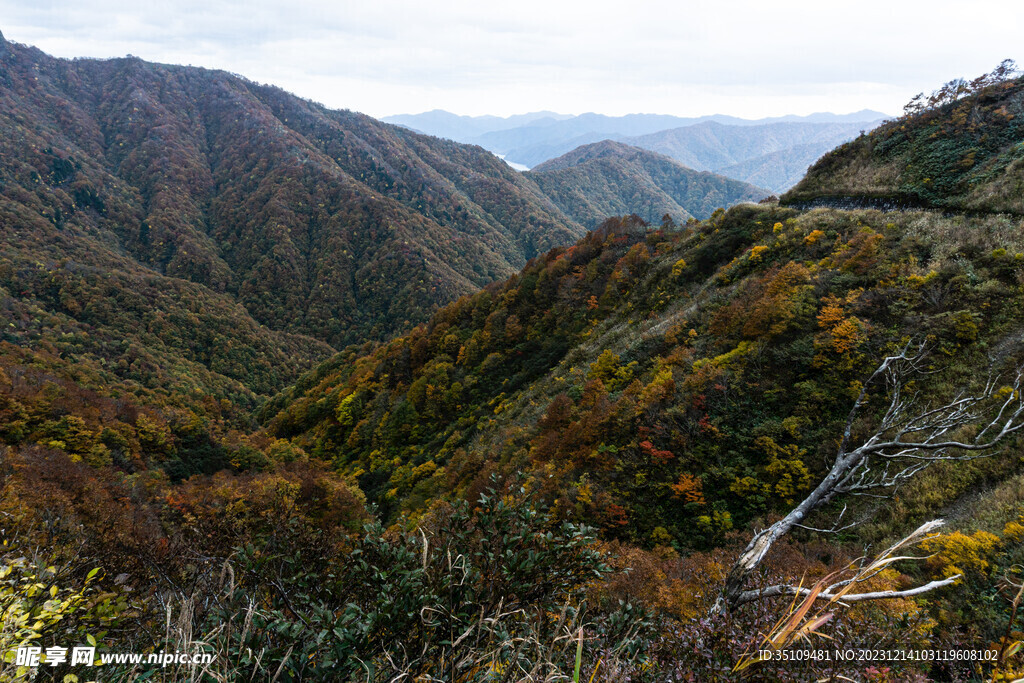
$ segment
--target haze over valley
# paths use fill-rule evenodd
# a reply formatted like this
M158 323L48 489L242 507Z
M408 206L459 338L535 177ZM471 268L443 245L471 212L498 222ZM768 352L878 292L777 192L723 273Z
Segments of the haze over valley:
M388 116L382 120L425 133L483 147L515 165L531 168L583 145L606 140L616 141L663 154L694 170L711 171L781 193L793 186L813 162L830 149L875 127L888 117L881 112L866 110L844 115L822 113L803 116L787 116L750 120L722 115L687 118L663 115L637 114L614 117L595 114L572 116L545 111L503 118L491 116L459 116L440 110L420 114Z

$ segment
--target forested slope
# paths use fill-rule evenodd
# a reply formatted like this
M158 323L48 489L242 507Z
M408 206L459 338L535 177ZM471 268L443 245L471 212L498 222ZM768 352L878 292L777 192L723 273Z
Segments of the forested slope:
M694 171L662 155L608 140L583 146L540 165L526 173L560 209L584 225L594 228L609 216L635 214L649 222L659 222L667 214L676 222L681 223L692 217L705 220L717 208L728 207L744 201L757 201L769 195L770 191L712 173Z
M340 347L387 339L421 322L443 304L513 274L532 257L584 234L580 220L596 222L603 201L584 193L578 219L557 207L533 181L482 149L413 133L356 113L332 110L224 72L148 63L138 59L62 60L0 38L0 290L4 313L2 360L12 378L4 387L9 440L51 443L80 458L95 449L104 463L113 454L134 466L164 462L171 472L211 471L226 464L241 442L232 429L251 429L250 410ZM224 448L183 457L151 454L139 439L135 410L144 410L166 433L185 428ZM637 192L605 207L609 212L640 210L649 200ZM133 406L112 419L109 407L89 406L91 396ZM100 445L100 434L114 422L124 437ZM611 169L610 178L594 179L590 192L603 192L619 178ZM733 201L708 187L708 196L689 198L706 203ZM68 429L92 435L73 440Z
M569 249L557 249L532 262L520 275L448 306L413 332L363 356L356 352L339 355L265 407L268 432L353 477L382 516L404 526L423 523L449 498L475 500L498 482L527 491L528 498L559 520L596 524L630 566L642 566L627 591L685 620L707 613L730 556L721 552L791 509L820 481L834 461L853 402L883 357L912 342L928 349L927 363L908 385L924 407L940 404L998 372L998 397L1017 399L1010 385L1022 362L1024 227L1017 218L871 210L796 210L771 205L743 205L677 232L646 228L637 217L613 219ZM1021 559L1019 438L1009 438L989 459L933 464L887 498L840 496L813 519L816 527L851 520L839 538L803 531L773 554L762 578L840 570L868 545L882 545L935 517L953 515L953 529L927 542L933 558L886 573L873 587L892 590L960 574L956 584L923 600L899 602L849 614L852 621L832 632L855 640L869 633L886 642L966 643L999 637L1007 616L1005 600L979 604L973 597L1000 585L1002 572ZM747 638L723 623L697 620L662 642L719 642L706 656L732 651L722 638ZM854 444L871 435L885 410L886 391L877 392L850 431ZM668 659L686 672L705 650L678 644ZM647 548L656 557L687 557L659 564L633 548ZM936 675L951 675L943 664L920 666ZM755 608L743 617L769 619ZM792 669L784 680L805 680Z
M146 63L138 59L64 61L0 38L0 340L0 387L4 442L49 444L78 458L135 469L159 465L176 476L220 469L247 452L252 408L347 343L385 338L426 318L439 305L517 270L531 255L579 236L584 229L557 211L532 184L485 151L419 136L357 114L333 111L223 72Z
M824 631L836 648L988 650L997 660L899 659L880 671L873 662L767 661L750 670L766 680L961 680L1019 669L1014 619L1024 552L1024 476L1020 472L1021 432L1011 431L979 460L937 444L942 460L893 480L887 464L863 475L868 497L836 490L740 578L754 598L715 609L738 552L798 504L848 451L919 410L934 426L901 431L969 441L983 437L984 412L1019 416L1024 355L1024 225L1010 191L1022 176L1012 146L1020 81L983 82L974 95L906 118L908 153L935 162L950 201L896 184L855 198L916 198L923 210L806 208L829 192L716 210L705 220L649 226L639 215L611 217L589 234L527 177L487 154L321 107L223 73L122 60L64 62L0 40L0 336L0 589L18 632L0 629L5 652L24 642L116 643L118 651L216 652L215 674L223 680L395 680L443 676L462 681L567 675L582 666L594 681L729 680L778 624ZM849 608L832 599L823 618L798 610L789 596L861 570L858 591L934 588ZM636 197L576 198L581 217L639 200L687 207L644 162ZM867 568L866 559L936 516L951 527L922 540L918 559ZM841 181L872 167L861 140L819 165L804 189L818 187L833 162ZM551 175L623 161L623 149L606 146L582 150ZM884 357L916 348L909 375L872 380ZM974 144L982 175L944 153ZM169 681L196 674L174 664L149 678ZM137 667L107 668L111 680L135 680ZM0 676L28 678L7 655ZM981 391L984 401L960 404L964 391Z
M2 63L0 127L3 131L3 198L8 210L42 216L58 228L79 227L162 274L189 280L235 297L255 319L272 328L311 335L335 345L387 336L421 319L436 306L517 269L531 256L582 235L582 229L555 209L533 186L485 151L424 137L348 112L337 112L222 72L145 63L137 59L67 61L50 58L37 50L7 43Z
M833 449L857 385L892 346L915 335L931 339L951 381L965 381L986 363L986 347L1014 354L1021 324L1018 273L1024 248L1017 222L876 212L797 211L743 205L682 233L643 230L636 219L614 221L571 248L556 250L531 264L520 276L444 308L428 324L363 358L355 353L337 359L267 408L272 432L358 476L363 491L389 509L415 509L436 496L479 489L491 472L529 472L530 487L568 518L600 522L608 533L638 543L669 540L679 547L701 547L763 514L781 510L813 482Z

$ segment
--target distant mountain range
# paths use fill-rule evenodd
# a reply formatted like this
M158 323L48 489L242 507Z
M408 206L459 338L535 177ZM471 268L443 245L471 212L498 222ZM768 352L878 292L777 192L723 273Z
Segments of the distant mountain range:
M420 114L391 116L381 119L386 122L412 129L427 134L450 139L461 142L468 142L474 138L487 133L525 126L538 121L548 121L552 122L573 118L572 115L564 115L548 111L543 111L505 117L489 116L478 116L474 117L458 115L442 110L434 110Z
M809 166L821 156L838 145L856 137L863 130L872 128L874 124L834 122L830 123L782 122L745 126L725 125L711 121L621 140L629 144L664 154L695 170L707 170L769 188L776 192L783 192L800 180Z
M776 123L858 123L875 121L889 117L881 112L865 109L848 114L816 113L804 116L791 115L750 119L718 114L695 117L683 117L653 114L631 114L617 117L591 113L571 115L542 111L504 117L490 116L462 116L442 110L434 110L418 114L405 114L382 117L383 121L413 129L423 133L479 145L477 138L484 135L521 128L545 129L550 138L556 133L565 133L567 138L587 133L598 133L608 135L635 136L708 122L737 126L752 126ZM512 137L494 135L487 139L495 141L516 139Z
M635 114L613 117L590 113L571 117L544 111L504 118L490 116L467 117L437 110L423 114L386 117L385 121L433 135L481 146L499 155L508 162L531 168L581 146L604 140L616 140L664 154L695 170L709 170L778 192L785 191L800 179L807 167L827 151L880 123L886 115L870 109L843 115L820 113L804 116L788 116L749 120L723 115L688 118L653 114Z

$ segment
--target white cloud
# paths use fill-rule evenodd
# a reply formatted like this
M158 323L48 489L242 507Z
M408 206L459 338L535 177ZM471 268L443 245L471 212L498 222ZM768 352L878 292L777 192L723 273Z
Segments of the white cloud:
M970 76L989 69L1019 47L1024 7L1012 0L902 2L898 0L866 0L855 2L718 0L681 2L524 0L514 3L379 0L375 2L292 0L287 2L184 0L147 4L123 0L0 0L0 28L9 39L32 44L59 56L119 56L129 53L151 60L223 68L263 82L271 82L331 106L352 108L375 115L443 108L462 113L512 113L540 109L617 114L639 111L692 115L717 112L753 116L876 108L895 113L910 96L956 76Z

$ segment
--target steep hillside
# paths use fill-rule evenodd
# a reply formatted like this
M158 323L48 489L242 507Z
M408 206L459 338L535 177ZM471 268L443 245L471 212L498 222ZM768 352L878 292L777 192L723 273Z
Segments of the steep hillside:
M731 206L742 201L759 201L771 192L732 179L710 173L693 171L664 156L619 143L607 141L582 146L561 157L545 162L527 174L563 212L587 227L597 227L607 216L634 213L650 223L660 222L667 213L675 222L684 222L691 217L706 219L717 208Z
M986 84L968 97L932 95L937 101L923 111L892 121L828 154L810 169L806 177L785 196L785 201L795 203L820 202L880 202L898 205L989 212L1024 213L1024 78Z
M0 441L11 445L40 444L96 465L114 464L129 471L157 467L176 477L228 468L260 451L250 444L253 409L345 344L388 337L424 319L440 305L518 270L531 256L583 234L583 228L559 212L534 185L487 152L411 133L350 112L335 112L222 72L151 64L135 59L66 61L0 39L0 373Z
M104 61L52 59L33 49L7 43L2 63L0 99L2 197L6 210L45 217L57 230L74 229L86 239L100 240L158 272L191 281L236 298L256 320L272 328L311 335L335 345L388 336L425 317L433 308L492 280L508 276L536 254L580 236L582 228L559 213L534 186L485 151L423 136L349 112L336 112L222 72L151 64L133 58Z
M938 395L983 374L992 348L1003 365L1024 358L1019 342L1024 323L1017 276L1024 250L1023 225L994 218L945 218L931 214L792 210L744 204L693 229L674 233L646 230L634 221L612 221L571 248L552 251L511 280L444 308L430 322L368 356L342 355L267 407L272 432L358 477L362 489L388 511L413 510L452 491L473 498L493 473L526 475L529 488L565 517L599 523L607 534L637 543L669 543L681 549L714 545L731 529L790 506L820 476L835 448L856 388L893 346L912 336L928 338L941 374L926 385ZM879 512L872 534L898 521L910 508L950 503L988 470L965 466L956 485L918 500L913 486L900 494L904 504Z
M132 468L160 467L176 477L244 463L268 444L251 445L252 409L347 344L364 344L408 330L443 304L518 271L530 258L584 234L580 221L595 223L609 213L645 211L653 205L646 194L682 181L620 165L589 168L585 188L572 195L578 219L565 214L533 181L482 149L421 135L355 113L334 111L222 72L152 64L136 59L60 61L29 47L0 41L0 306L4 314L0 347L0 441L14 445L42 443L80 459ZM734 200L714 183L690 184L693 213ZM666 211L687 218L687 210L664 194L655 201L658 220ZM569 192L552 179L553 192Z
M204 443L186 423L169 428L150 411L133 416L123 401L96 402L110 431L64 419L27 438L0 432L11 448L0 445L0 508L19 543L37 544L54 567L74 563L65 581L78 586L92 567L102 567L93 605L60 625L68 632L114 622L118 641L141 645L165 637L167 605L193 605L177 623L206 636L226 680L286 674L289 681L359 678L362 662L403 669L418 674L440 670L471 625L506 649L462 645L468 680L491 680L493 657L520 657L520 641L543 642L566 625L595 632L583 645L584 671L604 671L593 680L723 680L792 602L765 600L717 616L708 613L738 546L806 494L834 458L851 405L881 358L911 339L926 341L931 357L906 390L928 406L984 379L994 361L1000 388L1024 357L1020 271L1024 256L1024 224L1001 217L955 217L926 212L806 211L746 204L680 231L649 230L637 219L614 219L573 245L534 259L520 274L443 308L427 323L381 347L348 348L264 407L269 432L226 443ZM854 525L824 540L805 529L775 548L750 586L831 576L926 519L953 511L955 529L924 542L924 561L902 561L871 577L867 589L898 590L961 574L961 581L922 596L842 608L825 633L837 648L855 647L865 638L885 647L983 647L1005 634L1010 607L996 592L1004 575L1023 561L1019 439L1001 454L975 462L943 462L919 474L891 500L843 496L809 523L827 528L843 513ZM838 671L851 680L878 678L871 662L827 663L759 665L759 679L789 681L820 680ZM236 469L176 484L114 456L137 443L148 453L178 459L177 474L193 474L197 461ZM888 678L968 680L978 664L921 659L893 662ZM866 408L849 427L856 442L873 433L889 398L885 390L868 392ZM0 387L24 392L26 374L0 373ZM575 654L567 647L552 663L568 680ZM21 544L0 557L22 579ZM1013 404L1020 396L1009 385L996 391L997 403ZM41 381L29 420L53 391ZM549 661L527 652L520 662Z
M964 386L975 392L995 372L997 393L985 412L1018 402L1011 382L1024 361L1024 303L1019 282L1024 255L1024 222L1004 216L944 215L934 212L818 209L804 212L771 205L741 205L680 231L651 230L635 219L613 219L572 247L553 250L507 282L447 306L423 326L366 356L353 351L334 358L265 407L268 431L352 476L385 518L412 527L432 518L444 498L478 500L488 489L521 490L556 519L597 525L630 573L625 594L696 625L709 608L725 569L753 532L771 523L804 499L831 468L847 428L854 444L870 438L887 413L890 387L874 382L859 417L848 425L851 407L883 358L910 343L923 343L929 354L905 387L921 411L954 399ZM950 518L952 529L925 542L926 561L902 564L879 585L890 591L960 574L961 581L914 601L881 603L874 617L856 618L834 632L855 641L878 628L906 644L909 622L925 644L995 642L1007 626L1007 600L977 601L1022 559L1020 438L1009 437L990 459L941 462L918 473L894 492L880 483L868 496L840 495L815 515L815 530L846 523L840 536L798 530L792 543L772 551L772 577L822 576L938 517ZM716 622L670 651L667 661L682 662L712 638L730 666L739 654L724 638L746 639L744 628ZM785 605L763 603L766 622L774 622ZM925 664L930 679L945 677L948 666ZM820 680L797 674L769 680Z
M57 60L0 39L0 587L17 630L1 629L0 680L61 678L71 665L19 667L9 644L102 642L103 651L211 654L206 670L175 661L159 668L112 664L103 671L108 680L496 680L688 681L721 680L1014 680L1024 665L1016 644L1024 548L1024 429L1024 236L1018 127L1022 82L983 82L972 97L943 103L857 140L819 163L788 202L740 203L701 220L652 228L640 216L612 217L588 233L580 225L608 210L710 212L708 195L749 188L612 141L585 147L534 172L519 174L488 152L324 108L223 73L126 61ZM801 636L826 638L832 652L922 653L881 662L796 656ZM765 648L795 654L752 663L749 654ZM901 209L817 207L842 201ZM723 158L730 147L704 145Z

